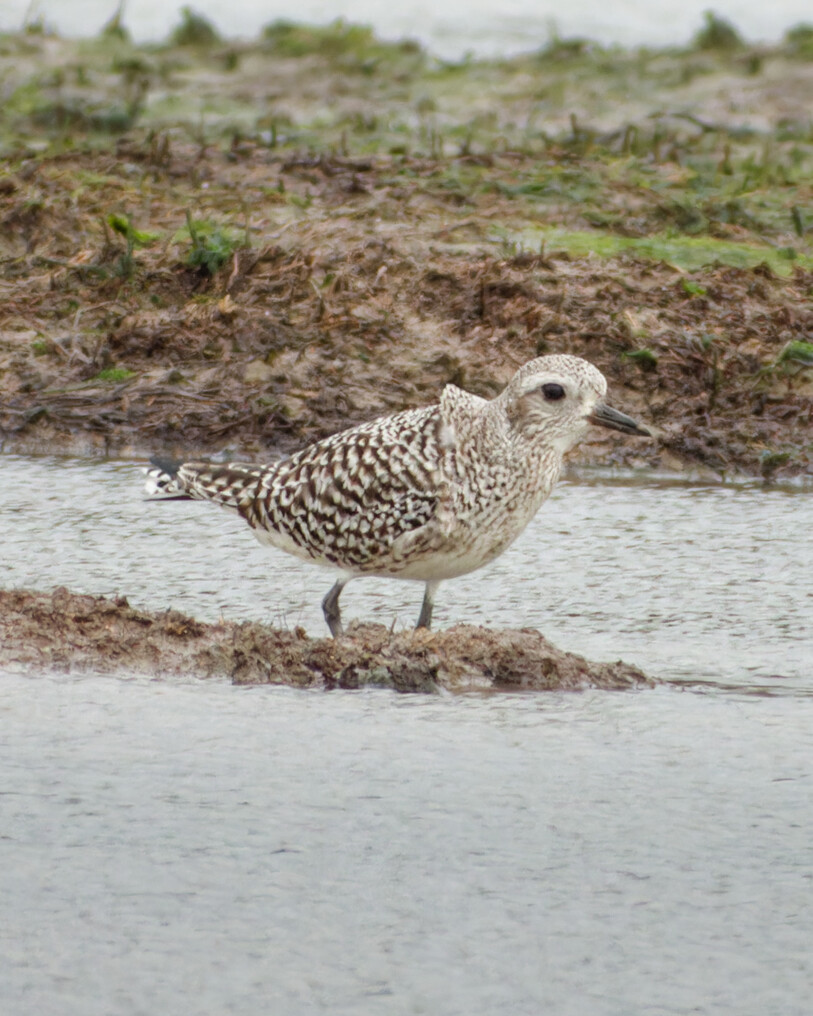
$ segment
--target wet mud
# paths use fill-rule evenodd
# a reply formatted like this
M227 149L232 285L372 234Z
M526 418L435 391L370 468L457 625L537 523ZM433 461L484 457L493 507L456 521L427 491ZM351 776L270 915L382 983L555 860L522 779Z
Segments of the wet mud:
M490 398L524 361L542 353L565 352L585 356L608 376L612 402L655 428L656 440L629 442L597 433L575 453L582 463L774 478L813 475L813 334L809 106L813 81L807 35L789 33L783 46L752 51L700 36L690 50L638 53L561 43L509 61L441 65L410 45L385 47L363 29L339 24L320 32L278 26L253 44L225 49L208 36L140 50L117 27L84 44L33 34L0 38L0 69L8 78L8 98L0 117L0 444L8 451L127 455L225 453L266 459L377 415L434 402L448 381Z
M22 590L0 591L0 667L14 670L115 673L231 679L235 684L282 684L305 688L356 688L375 686L403 692L580 690L585 688L630 689L656 684L636 667L621 662L597 663L558 649L533 629L493 631L475 626L458 625L441 632L407 631L393 633L382 625L353 625L342 639L311 638L299 627L290 632L255 623L204 624L173 610L157 614L131 607L125 598L110 599L72 593L62 587L49 594Z

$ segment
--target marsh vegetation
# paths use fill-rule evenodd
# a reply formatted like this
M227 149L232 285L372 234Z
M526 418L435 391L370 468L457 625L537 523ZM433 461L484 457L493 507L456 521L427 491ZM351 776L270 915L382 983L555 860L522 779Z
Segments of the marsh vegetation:
M0 39L0 259L0 424L7 449L205 450L289 448L384 411L430 402L448 380L491 396L521 362L542 352L569 351L591 358L610 377L615 400L659 427L659 443L650 447L587 445L584 458L639 466L778 476L811 473L813 228L813 28L797 25L776 48L747 46L732 28L711 15L688 49L627 51L582 39L552 39L544 49L503 61L440 62L411 42L383 43L364 26L272 24L251 44L227 41L188 9L165 45L135 46L117 17L97 39L74 41L53 37L42 24Z

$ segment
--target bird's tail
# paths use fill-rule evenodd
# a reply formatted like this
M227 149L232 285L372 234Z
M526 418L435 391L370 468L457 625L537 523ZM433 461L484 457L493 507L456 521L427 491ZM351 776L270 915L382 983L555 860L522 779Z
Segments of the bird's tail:
M204 460L184 462L153 456L150 468L145 468L146 480L144 489L149 500L181 500L190 499L210 501L241 512L257 494L263 479L273 472L273 466L239 463L219 464Z
M146 479L144 488L147 498L153 500L182 500L191 499L192 495L184 489L178 475L179 470L183 464L182 461L155 456L150 459L151 466L143 469Z

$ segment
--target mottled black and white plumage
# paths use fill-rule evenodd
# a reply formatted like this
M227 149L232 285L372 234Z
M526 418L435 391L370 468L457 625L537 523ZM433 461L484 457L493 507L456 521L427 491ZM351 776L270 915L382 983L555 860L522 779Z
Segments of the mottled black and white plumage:
M360 575L387 576L424 581L426 590L418 626L430 626L435 591L440 581L473 571L497 557L521 533L551 491L559 475L563 456L592 422L631 434L649 434L630 418L602 404L607 385L602 374L588 362L572 356L553 355L525 363L501 394L489 402L448 384L438 404L385 417L348 429L316 443L287 459L268 465L200 461L172 462L157 458L148 473L147 492L151 497L205 499L240 513L260 540L309 561L338 568L342 574L322 603L333 636L342 634L338 597L349 578Z

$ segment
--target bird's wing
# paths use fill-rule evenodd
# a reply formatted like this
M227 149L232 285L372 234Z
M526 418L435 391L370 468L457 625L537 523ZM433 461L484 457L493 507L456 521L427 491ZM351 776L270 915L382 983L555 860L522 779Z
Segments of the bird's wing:
M288 459L268 466L240 463L218 464L206 461L173 462L154 459L154 469L148 471L148 492L165 497L184 497L212 501L241 514L263 540L304 557L352 568L374 568L376 562L385 559L397 539L424 527L434 518L440 499L439 433L441 429L441 414L438 405L372 421L321 440Z
M411 410L356 427L320 441L273 468L261 478L256 499L241 512L254 528L284 535L311 558L354 568L372 567L388 555L396 539L429 523L437 510L439 495L438 435L440 427L440 409L436 406L418 410Z

